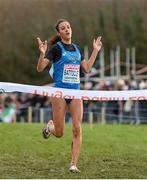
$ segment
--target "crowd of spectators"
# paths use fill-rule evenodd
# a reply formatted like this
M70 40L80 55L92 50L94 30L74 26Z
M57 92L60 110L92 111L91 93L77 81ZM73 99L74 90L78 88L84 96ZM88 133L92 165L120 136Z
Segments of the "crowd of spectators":
M33 95L34 94L24 93L1 93L0 96L0 121L5 122L13 122L14 120L14 115L17 120L17 121L21 121L23 118L24 122L27 118L27 110L29 106L30 106L37 109L41 108L50 107L50 102L49 97L45 96Z
M31 94L21 93L17 92L19 93L1 93L0 96L0 121L3 122L13 122L14 120L14 115L18 122L19 121L27 119L27 113L26 109L30 106L36 109L43 108L51 108L50 102L50 98L46 96L35 95ZM102 80L99 82L90 81L81 83L81 89L88 90L112 90L110 91L117 90L132 90L143 89L147 89L147 80L143 79L142 79L138 81L133 79L131 80L125 80L121 79L116 82ZM120 106L122 106L121 109L123 108L127 110L132 107L132 104L127 102L123 103L123 105L118 102L114 102L116 103L112 105L118 107L111 113L119 113ZM88 101L84 101L84 107L90 110L94 108L96 112L97 111L97 107L99 103L97 102ZM145 107L147 104L145 100L144 105Z

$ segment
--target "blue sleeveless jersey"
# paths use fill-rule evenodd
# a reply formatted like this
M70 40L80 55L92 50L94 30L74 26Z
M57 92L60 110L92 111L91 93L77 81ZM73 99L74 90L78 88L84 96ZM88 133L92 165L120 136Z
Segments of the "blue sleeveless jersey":
M61 42L56 43L60 46L61 50L61 57L57 62L53 63L53 73L54 87L66 88L71 89L80 89L80 69L81 55L79 49L75 46L77 45L71 44L75 47L75 51L69 51L65 50L65 49Z

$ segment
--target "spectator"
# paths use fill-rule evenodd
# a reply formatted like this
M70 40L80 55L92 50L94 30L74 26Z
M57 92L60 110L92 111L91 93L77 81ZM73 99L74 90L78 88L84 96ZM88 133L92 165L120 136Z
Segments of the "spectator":
M9 96L5 98L4 103L4 108L1 114L1 121L6 123L10 123L14 121L14 117L16 109L16 107L14 103L13 102L12 98Z

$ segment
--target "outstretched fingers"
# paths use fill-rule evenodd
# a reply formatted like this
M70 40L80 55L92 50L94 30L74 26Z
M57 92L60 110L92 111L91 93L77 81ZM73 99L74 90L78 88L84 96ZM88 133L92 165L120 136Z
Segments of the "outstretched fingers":
M43 43L39 37L37 37L38 44L40 47L41 43L42 45Z
M44 44L47 45L47 40L45 40Z
M96 44L100 46L102 46L101 38L103 37L99 36L96 41Z
M100 35L98 38L97 36L96 43L97 43L101 42L101 38L102 38Z
M101 38L103 37L99 36L98 35L97 40L101 40Z
M39 49L44 48L48 47L47 46L47 40L43 41L45 42L41 41L42 40L38 37L37 36L38 46L39 44Z

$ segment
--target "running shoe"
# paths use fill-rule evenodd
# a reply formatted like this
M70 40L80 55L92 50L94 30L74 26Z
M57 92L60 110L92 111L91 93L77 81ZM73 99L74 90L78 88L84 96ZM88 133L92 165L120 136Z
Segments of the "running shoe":
M53 125L53 121L51 120L49 120L46 127L44 128L43 128L42 132L43 138L47 139L47 137L48 139L51 134L50 128L51 129Z
M69 169L70 172L76 173L80 173L80 171L75 165L71 165Z

